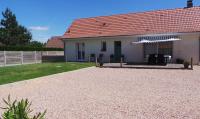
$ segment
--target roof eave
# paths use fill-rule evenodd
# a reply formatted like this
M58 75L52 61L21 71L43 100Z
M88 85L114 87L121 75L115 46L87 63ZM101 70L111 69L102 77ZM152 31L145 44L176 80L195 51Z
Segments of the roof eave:
M71 37L73 38L64 37L64 36L60 38L64 41L68 40L81 39L96 38L101 38L116 37L129 37L134 36L135 37L146 36L161 35L179 35L189 33L200 33L200 31L192 31L190 32L174 32L162 33L158 33L152 34L154 33L148 34L139 34L125 35L120 35L106 36L101 36L87 37L73 37L75 38Z

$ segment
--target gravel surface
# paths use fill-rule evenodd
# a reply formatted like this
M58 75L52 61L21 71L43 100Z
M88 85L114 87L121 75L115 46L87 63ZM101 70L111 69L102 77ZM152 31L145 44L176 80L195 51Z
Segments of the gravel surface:
M10 84L0 86L0 98L6 98L10 93L13 99L29 98L32 102L32 107L36 112L47 109L47 113L46 118L49 119L200 119L200 67L196 66L193 71L191 70L143 69L130 69L126 68L122 69L118 68L97 68L93 67L70 72L58 74L21 82ZM0 105L4 105L1 100Z

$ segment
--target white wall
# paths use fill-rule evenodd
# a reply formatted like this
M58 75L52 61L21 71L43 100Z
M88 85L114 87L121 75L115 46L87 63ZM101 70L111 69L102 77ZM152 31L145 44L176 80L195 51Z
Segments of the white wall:
M114 54L114 41L121 41L122 43L122 54L124 54L127 62L143 62L143 45L141 44L130 44L137 41L137 37L132 36L122 36L120 37L111 37L91 38L75 39L67 40L65 41L66 47L65 52L67 61L76 61L76 49L75 44L78 42L84 42L85 44L86 61L88 61L89 55L92 54L96 54L97 57L100 53L104 54L104 60L107 62L109 62L109 56L112 54ZM191 56L192 57L194 61L194 64L198 64L199 62L199 54L200 56L199 47L199 34L195 33L191 34L181 34L180 36L182 40L180 41L175 41L173 44L173 61L175 62L177 58L179 58L190 61ZM105 40L107 44L107 51L105 52L101 52L101 42Z
M199 54L200 56L199 49L199 34L191 34L189 35L181 35L181 39L183 40L179 41L175 41L173 45L173 54L174 58L173 56L174 61L178 58L188 61L190 61L192 57L194 61L194 64L198 64L199 62Z
M122 54L124 54L127 62L139 62L143 61L143 50L142 45L134 45L130 43L137 41L137 38L135 37L102 37L100 38L90 38L78 39L66 40L66 47L65 51L66 53L67 61L76 61L76 50L75 45L78 41L79 42L85 43L85 50L86 56L86 60L87 62L90 55L91 54L96 54L96 56L99 56L100 53L104 54L104 60L105 62L109 62L109 58L111 54L114 54L114 41L121 41L122 45ZM101 43L102 41L106 41L107 47L107 51L105 52L101 52Z

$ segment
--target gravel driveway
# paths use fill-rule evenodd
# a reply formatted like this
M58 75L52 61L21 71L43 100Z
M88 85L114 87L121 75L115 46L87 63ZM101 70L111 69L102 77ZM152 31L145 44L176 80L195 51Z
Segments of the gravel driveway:
M58 74L26 81L5 85L0 86L0 98L6 98L10 93L13 98L28 98L33 102L32 108L36 111L41 111L47 109L47 113L46 117L49 119L137 119L200 119L200 67L195 66L195 70L182 70L142 69L98 68L93 67L65 73ZM3 105L1 100L0 105Z

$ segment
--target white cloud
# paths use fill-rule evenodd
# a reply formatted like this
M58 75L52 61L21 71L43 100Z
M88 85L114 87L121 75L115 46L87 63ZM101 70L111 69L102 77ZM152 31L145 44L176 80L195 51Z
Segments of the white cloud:
M33 26L29 27L30 30L37 31L48 31L49 29L49 27L45 26Z

